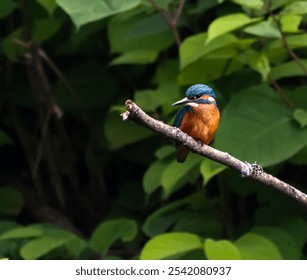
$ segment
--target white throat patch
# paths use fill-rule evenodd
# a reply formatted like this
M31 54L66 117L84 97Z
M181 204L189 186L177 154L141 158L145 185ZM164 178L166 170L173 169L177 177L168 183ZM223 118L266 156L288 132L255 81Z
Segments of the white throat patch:
M186 103L185 106L199 107L198 106L199 104L192 102L188 102L190 103Z

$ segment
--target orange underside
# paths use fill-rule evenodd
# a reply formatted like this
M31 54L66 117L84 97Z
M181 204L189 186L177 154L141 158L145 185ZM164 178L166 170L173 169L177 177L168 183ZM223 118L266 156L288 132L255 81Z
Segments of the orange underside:
M217 130L220 118L220 114L218 110L215 105L211 104L201 104L197 107L193 107L193 112L186 112L184 116L181 124L180 129L196 140L203 142L205 144L209 144L212 140ZM176 145L177 153L177 162L184 162L189 152L189 150L182 145Z

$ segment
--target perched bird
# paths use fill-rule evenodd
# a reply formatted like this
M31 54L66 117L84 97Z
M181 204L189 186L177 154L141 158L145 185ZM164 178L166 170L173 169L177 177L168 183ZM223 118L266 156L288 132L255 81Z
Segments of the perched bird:
M193 138L207 145L211 142L219 125L220 115L216 101L216 96L212 88L203 84L197 84L188 88L183 99L171 105L174 106L181 105L185 105L178 110L175 120L174 125ZM190 150L178 143L176 143L177 157L177 162L181 163L185 161Z

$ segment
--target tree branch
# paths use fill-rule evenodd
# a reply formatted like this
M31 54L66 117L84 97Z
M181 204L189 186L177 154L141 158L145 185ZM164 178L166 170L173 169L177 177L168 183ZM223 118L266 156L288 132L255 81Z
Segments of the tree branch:
M195 140L179 129L165 124L161 121L156 120L149 116L143 111L131 100L126 100L125 105L127 111L121 115L124 121L125 120L129 119L148 128L182 144L193 152L204 156L240 172L242 177L249 177L273 188L285 194L298 202L305 207L307 207L307 195L290 185L263 171L262 167L256 163L252 164L242 161L232 156L225 152L220 151Z

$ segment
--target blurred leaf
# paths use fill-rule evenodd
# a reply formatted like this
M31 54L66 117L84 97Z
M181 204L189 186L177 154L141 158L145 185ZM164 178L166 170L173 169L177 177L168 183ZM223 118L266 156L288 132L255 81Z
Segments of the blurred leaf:
M32 39L37 42L43 42L47 40L57 33L61 26L62 22L61 20L57 19L42 19L34 21L34 23L32 33Z
M243 260L281 260L282 256L276 246L268 239L262 236L255 234L251 233L247 233L240 238L234 242L235 245L238 249L240 253Z
M201 157L192 154L190 155L189 155L185 163L184 164L180 164L175 161L175 160L170 163L165 169L162 175L161 181L164 192L165 197L167 197L185 183L188 182L191 176L191 172L199 165L201 161Z
M168 157L174 153L175 152L175 148L174 147L169 145L166 145L161 147L155 152L155 156L159 159L164 159Z
M119 115L114 113L110 113L107 118L104 128L104 133L108 141L109 145L111 149L118 149L128 144L136 143L137 142L149 137L154 134L149 130L144 127L139 126L129 121L123 121Z
M37 237L43 235L43 231L41 229L29 226L30 227L22 227L14 228L5 232L0 235L0 240L18 238L26 238Z
M111 51L114 53L125 53L138 50L145 50L160 51L170 46L174 41L173 36L171 36L171 32L160 15L156 14L150 15L145 15L140 13L133 12L129 13L125 13L114 17L108 22L108 36L111 47ZM150 28L145 27L150 23Z
M260 21L262 22L246 27L244 30L244 32L254 35L263 37L272 38L280 38L281 36L280 32L272 21Z
M208 29L208 40L207 38L206 44L207 44L215 38L221 35L237 29L241 27L251 23L259 20L259 18L250 18L244 14L242 13L237 13L235 14L231 14L217 18L211 23Z
M253 69L259 73L261 74L263 82L267 80L267 77L270 71L270 64L268 59L264 54L260 53L254 53L250 55L249 56L249 63L252 69Z
M304 76L306 76L306 73L300 66L296 61L289 61L291 62L286 62L278 65L272 68L270 74L271 78L276 80L287 77ZM300 59L300 63L307 69L307 59Z
M73 2L69 0L56 0L56 3L68 14L78 30L81 26L91 22L99 20L106 17L130 10L138 6L141 2L141 0L132 0L128 1L122 0L112 1L112 2L104 0L91 0L90 2L87 0L79 0L77 5Z
M179 255L193 250L200 249L203 247L202 243L197 235L186 233L165 233L167 234L162 234L153 238L147 242L142 250L140 257L141 260L152 260L169 259Z
M163 172L168 165L168 162L158 160L149 166L149 167L146 171L143 178L143 186L146 193L149 194L156 190L160 185L161 187L161 179Z
M22 208L23 204L23 198L21 193L16 189L12 187L1 187L0 190L0 215L4 216L17 215L19 214Z
M231 242L226 240L221 240L217 241L210 239L206 239L204 245L204 250L208 260L240 260L241 256L239 251L235 245Z
M118 219L116 220L112 220L106 221L100 224L94 231L90 239L90 246L95 250L101 253L106 253L112 244L119 239L125 242L132 241L135 237L137 233L138 228L136 222L130 219Z
M49 17L52 17L57 7L57 5L56 0L36 0L46 11L48 13Z
M144 50L136 50L136 51L125 53L111 61L110 65L129 64L146 64L154 62L157 58L158 54L156 51Z
M281 254L283 259L288 260L296 260L300 259L300 251L292 236L285 231L281 229L272 227L256 227L252 229L252 233L254 233L263 236L267 238L276 245Z
M300 124L301 128L304 128L307 124L307 111L303 109L299 108L298 108L294 110L293 114L293 118Z
M300 32L299 27L300 24L302 20L302 16L291 14L287 14L282 16L281 15L280 21L283 32L290 33Z
M251 0L245 1L247 0L230 0L233 2L244 7L251 8L251 9L255 9L259 10L263 9L264 3L262 0Z
M2 44L2 49L6 57L12 59L16 58L20 56L25 53L25 48L15 43L16 38L17 39L21 39L22 37L22 29L20 28L18 28L12 32L6 37L3 39Z
M265 166L276 164L290 157L307 144L307 130L303 130L293 124L291 112L276 93L267 86L262 85L251 87L234 96L222 113L221 122L215 138L214 146L221 150L226 151L234 156L246 161L252 162L256 161Z
M0 19L5 17L9 15L14 11L17 6L18 5L14 2L10 0L1 0L0 3Z
M296 1L292 3L291 3L284 8L282 12L282 14L295 14L300 15L307 14L307 2L305 1Z
M16 222L3 220L1 221L0 222L0 236L2 236L2 234L15 228L19 228L20 227Z
M204 183L204 185L207 185L211 178L213 178L213 177L221 172L226 169L226 167L218 163L207 158L203 159L205 160L202 160L200 168L200 171L203 177Z
M0 130L0 145L6 144L10 144L12 142L10 138L8 136L4 131Z
M34 260L39 258L43 256L53 250L63 245L68 242L71 237L63 236L65 237L59 238L58 238L50 236L44 236L42 237L29 241L24 245L21 247L20 252L21 257L26 260Z

